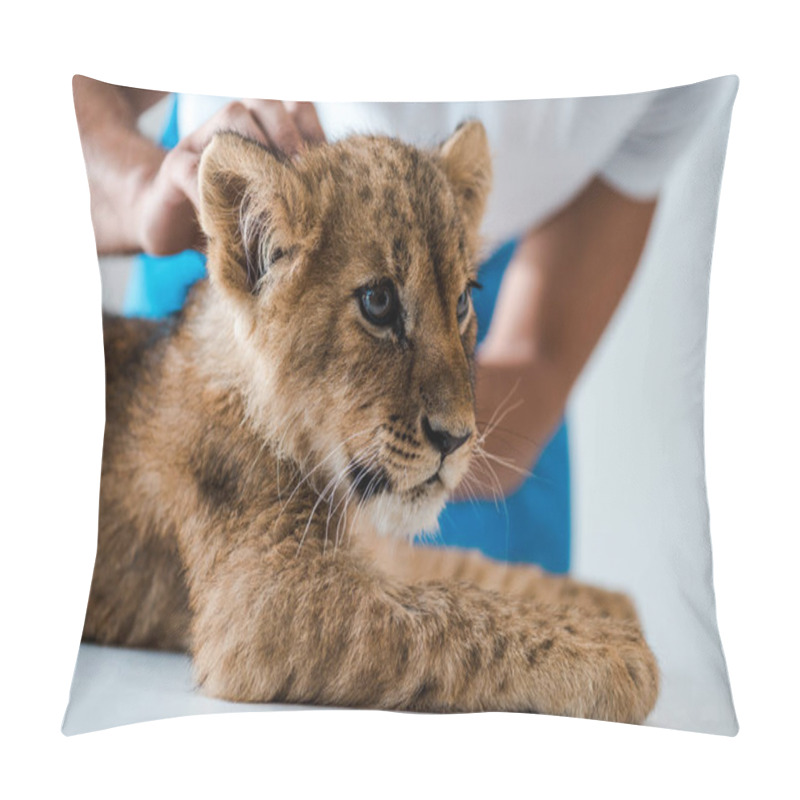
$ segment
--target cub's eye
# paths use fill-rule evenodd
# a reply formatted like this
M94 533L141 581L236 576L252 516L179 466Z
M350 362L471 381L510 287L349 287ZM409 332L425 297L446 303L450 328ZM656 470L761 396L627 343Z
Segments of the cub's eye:
M459 322L463 321L466 317L469 311L471 290L469 286L458 298L456 310Z
M364 287L358 291L359 302L362 313L367 320L376 325L383 326L393 325L397 320L399 312L399 301L395 287L391 282L387 281L376 285Z
M482 285L477 281L473 279L470 279L466 288L463 293L458 297L456 310L457 312L457 318L460 324L465 319L469 311L471 294L472 289L483 289Z

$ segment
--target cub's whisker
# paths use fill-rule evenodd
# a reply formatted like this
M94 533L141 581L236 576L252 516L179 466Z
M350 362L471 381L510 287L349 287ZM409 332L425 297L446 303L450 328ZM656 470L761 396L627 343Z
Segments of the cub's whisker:
M327 491L334 493L339 484L346 478L349 467L347 463L338 473L336 473L319 494L310 514L305 528L301 537L297 552L299 554L317 508L324 499ZM368 451L372 443L370 442L359 451L357 456ZM326 525L325 538L325 542L323 546L323 552L327 543L327 527ZM341 446L354 437L351 436L343 442Z
M518 388L522 379L518 379L508 393L503 399L495 408L484 432L484 436L492 431L492 425L498 423L509 413L517 408L525 401L521 397L511 408L504 408Z

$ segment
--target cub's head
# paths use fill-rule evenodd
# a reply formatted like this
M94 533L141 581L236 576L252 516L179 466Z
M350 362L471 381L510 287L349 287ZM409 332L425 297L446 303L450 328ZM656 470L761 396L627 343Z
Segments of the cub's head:
M434 151L423 151L386 137L356 137L311 149L292 162L234 134L218 134L203 154L200 169L202 225L209 239L210 283L231 321L231 353L243 366L250 413L282 455L297 462L330 507L368 517L381 532L404 535L433 529L444 502L466 472L476 437L473 364L476 322L470 294L476 279L478 229L491 181L491 165L485 131L479 122L468 122Z

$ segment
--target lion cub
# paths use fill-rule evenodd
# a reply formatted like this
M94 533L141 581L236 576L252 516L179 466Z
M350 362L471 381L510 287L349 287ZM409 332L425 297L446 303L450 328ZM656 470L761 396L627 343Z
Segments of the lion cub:
M626 598L529 569L503 567L468 553L419 548L383 536L406 537L433 526L448 495L465 474L477 435L473 404L473 352L477 325L469 294L475 278L478 228L490 186L491 166L486 136L479 122L463 124L440 148L427 153L388 138L358 137L315 148L293 162L234 134L219 134L204 152L200 168L202 226L208 238L208 280L197 285L181 315L165 323L106 319L107 418L101 482L99 545L83 638L104 643L190 650L198 682L212 695L238 701L275 701L435 711L516 710L641 722L653 707L657 692L657 667Z

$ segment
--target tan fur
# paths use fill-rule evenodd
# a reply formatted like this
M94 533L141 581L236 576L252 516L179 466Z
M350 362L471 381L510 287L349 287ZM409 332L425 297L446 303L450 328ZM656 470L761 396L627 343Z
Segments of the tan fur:
M386 138L357 137L311 150L292 163L231 133L215 137L201 162L202 223L209 238L209 280L197 285L180 317L164 323L106 320L107 420L101 487L99 547L84 633L88 641L191 650L198 682L212 695L239 701L278 701L441 711L518 710L640 722L651 710L657 694L657 669L627 598L530 569L497 565L475 554L411 547L403 538L432 525L446 498L467 471L477 437L473 407L474 311L459 319L455 305L475 274L478 226L489 188L491 168L485 134L479 123L468 123L435 152L423 152ZM361 288L390 278L397 287L404 314L391 331L371 324L358 306ZM426 431L430 428L468 437L466 443L443 457Z

